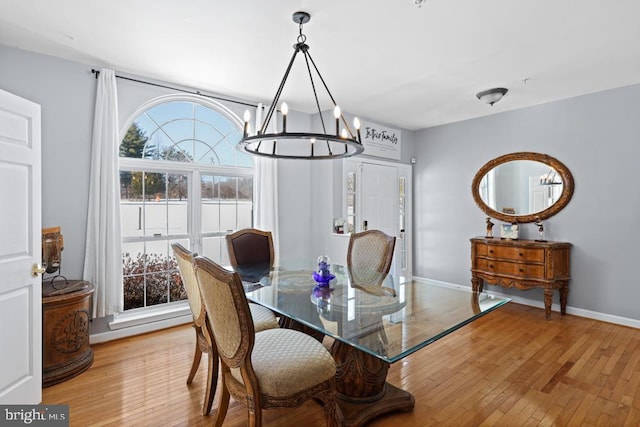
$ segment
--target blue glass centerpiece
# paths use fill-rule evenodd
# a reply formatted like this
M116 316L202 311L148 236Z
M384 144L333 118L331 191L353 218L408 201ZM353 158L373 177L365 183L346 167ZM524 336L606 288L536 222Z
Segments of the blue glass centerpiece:
M313 272L313 279L317 282L319 286L329 286L330 281L334 279L335 275L332 274L330 270L330 259L326 256L320 256L318 259L318 266L317 270Z

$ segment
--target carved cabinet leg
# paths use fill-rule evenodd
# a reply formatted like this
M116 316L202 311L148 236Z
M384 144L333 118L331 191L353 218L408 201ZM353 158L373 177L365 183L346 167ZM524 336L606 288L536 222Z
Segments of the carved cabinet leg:
M568 289L568 283L566 282L565 281L559 289L560 295L561 314L564 315L566 314L566 310L569 287Z
M546 289L545 287L544 292L545 316L546 320L550 320L551 316L551 311L553 295L553 289Z
M472 288L473 292L482 292L483 290L483 283L484 285L483 279L473 276L472 277L471 281L472 285Z

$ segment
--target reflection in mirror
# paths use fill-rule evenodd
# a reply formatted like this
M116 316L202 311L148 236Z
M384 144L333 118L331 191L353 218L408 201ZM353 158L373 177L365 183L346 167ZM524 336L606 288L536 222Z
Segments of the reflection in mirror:
M472 185L472 192L474 199L478 205L488 216L507 222L525 223L548 218L556 214L567 205L573 194L573 176L567 167L555 158L544 154L529 152L519 152L501 156L488 162L476 173Z
M562 179L554 169L540 162L527 160L516 160L499 165L487 172L481 180L479 186L480 197L490 208L508 215L526 215L538 213L550 207L559 200L563 189Z

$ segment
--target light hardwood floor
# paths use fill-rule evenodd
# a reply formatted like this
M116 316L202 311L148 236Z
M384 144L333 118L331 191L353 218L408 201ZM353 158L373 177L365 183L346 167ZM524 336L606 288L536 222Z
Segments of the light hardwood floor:
M414 394L417 404L412 412L391 414L371 422L371 427L398 426L640 426L640 330L552 312L551 321L544 321L544 310L510 303L391 366L387 381ZM206 370L204 357L194 382L187 387L186 378L191 364L195 335L190 326L181 326L136 337L95 345L95 361L90 370L68 381L43 390L43 404L69 404L71 426L200 426L213 424L217 396L211 416L205 417L200 414ZM310 401L300 408L265 411L265 425L280 426L324 426L323 411L317 403ZM225 424L232 427L246 425L246 411L244 406L232 400Z

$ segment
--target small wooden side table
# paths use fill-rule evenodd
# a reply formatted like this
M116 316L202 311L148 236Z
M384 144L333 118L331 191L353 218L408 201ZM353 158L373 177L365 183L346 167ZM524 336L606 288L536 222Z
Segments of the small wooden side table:
M69 379L89 369L93 362L93 351L89 344L89 327L91 303L94 287L90 282L79 280L64 281L58 280L52 282L46 278L43 282L42 304L43 338L43 387L47 387Z

